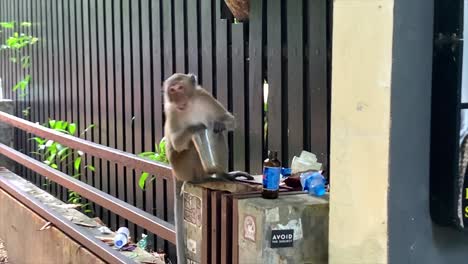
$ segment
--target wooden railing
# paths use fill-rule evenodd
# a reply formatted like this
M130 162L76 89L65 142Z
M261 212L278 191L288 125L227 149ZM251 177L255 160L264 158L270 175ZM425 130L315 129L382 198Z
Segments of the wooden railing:
M175 244L175 229L173 225L140 209L72 177L24 154L4 144L0 144L0 153L22 165L60 185L76 192L86 198L158 236L163 239ZM121 151L75 137L57 132L53 130L0 111L0 122L6 123L12 126L35 135L52 140L69 147L79 150L92 156L110 161L129 168L146 171L158 177L164 177L172 181L172 175L171 168L167 165L147 160L139 157L133 154ZM109 250L105 250L99 247L109 247L103 243L101 245L91 238L87 240L83 238L84 236L66 224L56 216L42 212L43 217L50 217L49 221L58 223L64 226L62 230L72 237L77 238L78 235L81 239L81 243L102 258L113 263L117 260L115 254L111 254ZM15 190L7 185L0 183L0 186L10 193L14 194ZM22 201L24 202L39 210L40 206L31 201Z

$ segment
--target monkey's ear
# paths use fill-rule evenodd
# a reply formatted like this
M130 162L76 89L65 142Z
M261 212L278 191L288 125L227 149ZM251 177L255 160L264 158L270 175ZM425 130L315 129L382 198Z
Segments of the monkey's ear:
M190 79L190 82L195 86L199 85L198 84L197 76L195 74L191 73L188 74L188 75Z

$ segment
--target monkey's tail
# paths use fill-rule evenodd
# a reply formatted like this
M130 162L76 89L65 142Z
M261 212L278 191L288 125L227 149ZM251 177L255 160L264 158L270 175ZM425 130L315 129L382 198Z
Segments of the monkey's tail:
M226 172L226 176L231 179L237 179L235 178L243 177L247 179L248 180L252 180L255 178L248 173L243 171L232 171L227 173Z

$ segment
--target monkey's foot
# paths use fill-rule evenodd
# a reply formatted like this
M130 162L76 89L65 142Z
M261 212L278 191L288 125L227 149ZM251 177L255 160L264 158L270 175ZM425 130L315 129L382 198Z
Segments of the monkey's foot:
M228 179L233 180L238 179L236 178L242 177L246 178L248 180L252 180L255 178L249 174L249 173L241 171L233 171L231 172L230 172L225 175Z

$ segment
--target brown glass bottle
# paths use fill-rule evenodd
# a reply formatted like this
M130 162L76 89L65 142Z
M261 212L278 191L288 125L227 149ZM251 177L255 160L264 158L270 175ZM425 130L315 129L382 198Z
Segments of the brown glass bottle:
M281 162L277 159L278 153L277 151L268 151L268 158L264 161L263 166L263 186L262 197L266 199L277 199L279 191L279 186L281 170Z

